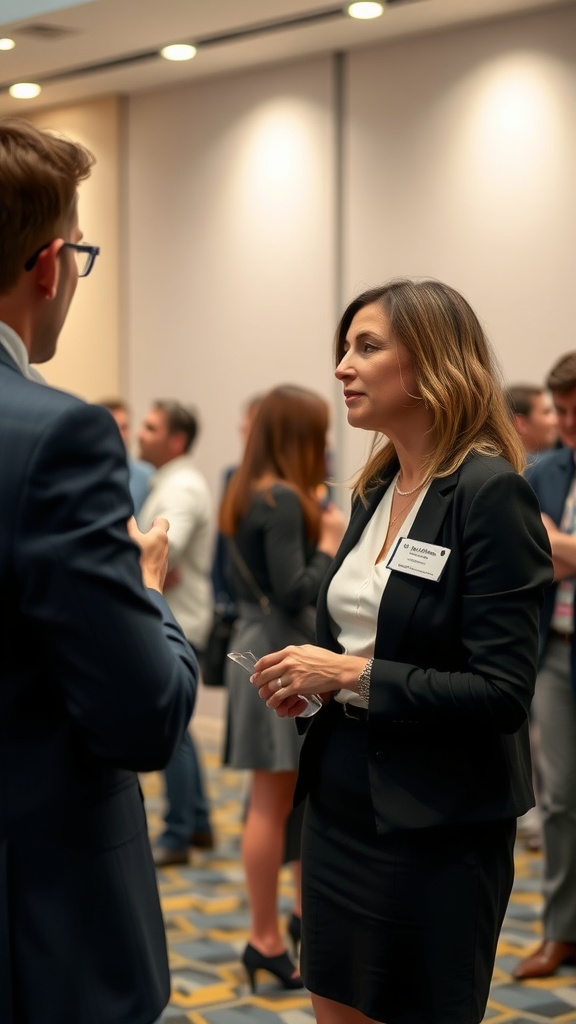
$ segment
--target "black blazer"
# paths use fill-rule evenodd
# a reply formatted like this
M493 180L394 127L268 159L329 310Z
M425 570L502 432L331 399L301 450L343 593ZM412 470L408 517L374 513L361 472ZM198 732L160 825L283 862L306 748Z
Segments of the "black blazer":
M527 718L534 688L537 659L539 609L544 588L553 580L548 540L531 487L503 459L472 456L450 477L433 480L416 517L409 537L448 548L452 551L439 583L392 571L379 608L368 715L369 777L377 830L381 833L450 822L506 818L520 815L533 804ZM331 630L325 595L331 579L358 541L395 471L393 466L381 486L371 493L367 508L357 501L341 546L318 598L317 638L320 645L335 651L341 650ZM333 714L326 708L313 718L303 747L296 799L303 797L315 775L323 730L329 729Z
M193 707L196 684L196 660L161 596L142 587L137 550L124 525L131 512L125 452L116 427L107 411L24 378L0 345L0 702L0 1022L13 1024L151 1024L169 998L169 975L163 926L137 771L164 767L181 740Z

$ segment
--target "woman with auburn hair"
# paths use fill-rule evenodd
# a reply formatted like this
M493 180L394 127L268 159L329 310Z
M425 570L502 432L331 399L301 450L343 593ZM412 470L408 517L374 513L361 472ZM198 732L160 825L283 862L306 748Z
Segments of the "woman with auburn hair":
M301 756L296 802L307 795L302 842L303 884L302 978L310 990L318 1024L478 1024L484 1017L500 928L511 889L516 818L533 804L527 718L536 675L539 607L552 573L548 542L532 490L520 474L524 456L508 414L488 343L476 315L461 294L437 281L398 280L360 295L344 311L336 336L336 376L342 384L349 424L381 436L357 482L349 527L322 586L317 605L317 645L287 646L260 659L250 679L264 701L284 719L300 713L303 698L320 693L325 705L310 722Z
M253 652L258 657L287 644L302 644L314 639L314 609L317 594L344 532L344 516L332 505L322 507L316 495L325 478L328 406L320 396L299 386L278 386L261 400L252 423L241 465L230 481L220 511L220 530L228 539L230 564L239 613L231 640L233 650ZM244 669L231 661L225 673L229 696L225 763L235 768L253 770L247 817L241 842L251 916L251 931L242 959L254 990L256 970L264 969L277 976L285 988L302 988L302 979L287 952L281 932L277 904L278 877L283 858L287 823L291 812L301 740L293 723L270 715L252 687ZM294 866L296 901L288 929L296 946L300 935L299 832L298 861Z

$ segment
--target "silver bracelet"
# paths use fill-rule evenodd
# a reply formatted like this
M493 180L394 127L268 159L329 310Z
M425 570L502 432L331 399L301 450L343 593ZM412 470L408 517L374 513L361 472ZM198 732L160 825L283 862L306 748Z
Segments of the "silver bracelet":
M369 699L372 666L373 668L374 658L368 660L358 677L358 694L368 705Z

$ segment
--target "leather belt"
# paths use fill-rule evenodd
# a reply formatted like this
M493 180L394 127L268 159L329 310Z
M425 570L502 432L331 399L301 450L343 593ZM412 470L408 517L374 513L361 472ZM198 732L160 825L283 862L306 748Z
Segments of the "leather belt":
M567 644L571 644L574 636L574 632L564 632L560 631L550 628L548 635L549 639L555 639Z
M334 703L338 705L345 717L351 720L363 722L367 722L368 718L368 709L349 703L343 703L336 701Z

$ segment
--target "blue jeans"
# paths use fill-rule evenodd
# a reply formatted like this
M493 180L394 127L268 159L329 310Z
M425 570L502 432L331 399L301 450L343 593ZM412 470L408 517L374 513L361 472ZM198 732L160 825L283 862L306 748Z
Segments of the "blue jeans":
M192 737L187 730L182 742L164 771L166 788L167 811L165 817L165 828L158 840L159 844L170 849L188 848L193 833L210 831L210 824L208 802L205 794L202 772Z

